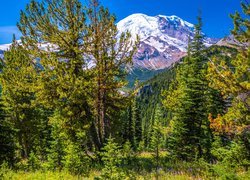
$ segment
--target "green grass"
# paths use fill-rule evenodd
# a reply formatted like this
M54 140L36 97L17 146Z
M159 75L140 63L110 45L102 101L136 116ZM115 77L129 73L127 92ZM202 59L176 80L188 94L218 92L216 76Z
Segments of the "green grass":
M40 171L32 172L26 172L20 171L16 172L12 171L8 171L7 173L3 175L0 179L7 180L74 180L83 179L81 180L89 179L93 179L99 175L100 175L100 172L94 171L90 173L89 177L80 176L74 175L72 175L68 172L64 171L58 172L60 171L55 172L49 171L44 172ZM200 177L197 177L197 178L183 174L176 174L176 175L164 173L165 172L159 172L159 174L158 178L160 179L179 180L196 179L200 179ZM136 179L156 179L156 174L154 173L148 173L144 175L138 175L137 174Z
M154 168L153 161L153 154L149 152L142 152L127 166L123 169L127 176L134 177L133 179L151 180L157 179L164 180L199 180L207 179L212 180L250 180L250 171L246 172L241 168L236 168L236 169L228 167L221 163L214 164L210 164L202 160L190 163L191 162L184 162L174 161L168 160L168 153L164 151L161 151L161 157L160 168L157 174ZM88 175L75 175L69 170L55 171L47 170L45 167L41 170L33 171L29 171L24 168L21 170L16 171L8 168L8 164L4 164L0 166L0 180L79 180L77 179L83 180L88 179L93 180L101 175L101 166L97 166L90 171Z
M56 172L48 171L42 171L30 172L18 171L16 172L11 170L7 170L4 175L0 173L0 179L3 180L80 180L90 179L91 180L100 175L100 172L96 171L92 171L88 177L73 175L66 171L54 171ZM159 171L158 173L158 179L162 180L191 180L212 179L216 179L221 180L228 179L228 180L232 179L246 180L250 179L250 173L240 173L236 176L234 177L217 177L199 176L195 176L187 174L181 171L177 173L167 173L163 171ZM147 172L136 175L135 179L142 180L151 180L157 179L156 177L157 177L156 173L145 173Z

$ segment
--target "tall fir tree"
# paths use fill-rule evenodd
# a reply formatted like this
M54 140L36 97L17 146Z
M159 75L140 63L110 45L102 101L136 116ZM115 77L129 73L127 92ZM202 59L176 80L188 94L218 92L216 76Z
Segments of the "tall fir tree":
M201 17L198 17L198 22L195 26L195 34L194 38L189 46L190 55L185 58L182 64L178 67L176 75L176 81L172 83L171 89L168 93L167 97L164 101L165 106L173 113L173 117L170 123L171 128L169 140L169 148L173 155L185 160L192 160L197 157L197 158L202 157L209 153L207 148L210 142L209 127L209 122L207 118L208 114L206 109L206 105L207 97L206 99L207 84L205 80L205 76L204 71L206 62L206 58L203 56L202 52L204 49L203 40L203 36L201 31L202 27Z
M152 150L154 154L155 162L155 166L157 171L157 173L160 166L160 153L163 147L164 134L163 133L164 130L162 122L163 122L163 117L160 106L158 105L157 104L155 112L153 125L152 130L151 138L150 147Z
M101 179L123 179L126 177L123 170L120 166L122 162L122 154L121 147L115 142L113 138L111 138L111 137L107 139L107 143L105 145L102 149L101 155L104 166L102 170Z
M134 148L136 149L138 147L139 143L142 139L142 130L141 119L139 110L138 105L136 98L133 100L132 109L132 110L131 129L130 127L131 131L130 132L131 138L131 142Z

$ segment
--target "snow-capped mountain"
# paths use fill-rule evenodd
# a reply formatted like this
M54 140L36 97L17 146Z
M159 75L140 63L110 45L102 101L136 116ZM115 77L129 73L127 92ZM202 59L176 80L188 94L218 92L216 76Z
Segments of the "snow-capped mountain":
M8 50L11 45L12 44L2 44L4 45L0 45L0 58L3 58L4 54L3 56L4 52L4 51Z
M13 43L8 43L10 44L4 44L0 45L0 58L3 58L4 56L4 51L10 50L9 49L12 44ZM21 40L17 40L18 43L21 43Z
M170 66L181 58L186 55L186 51L189 39L190 38L192 39L194 35L194 25L176 16L167 16L159 15L154 17L143 14L133 14L123 19L117 23L118 33L118 37L123 32L129 31L132 36L132 41L135 41L138 34L140 41L138 50L133 59L134 63L134 67L139 68L153 70L157 70L166 68ZM7 50L11 44L7 44L5 45L0 45L0 57L3 57L3 52ZM45 50L49 48L55 50L57 48L48 44L39 44L40 48ZM217 42L213 39L209 38L205 38L205 45L209 46Z
M194 25L174 15L172 16L167 16L159 15L154 17L143 14L133 14L118 22L117 26L120 35L123 32L130 31L132 38L132 40L136 40L137 34L140 39L140 43L138 51L134 57L134 66L137 67L156 70L161 69L168 67L172 64L177 61L182 57L186 55L186 51L189 39L189 37L192 39L194 35ZM205 38L205 45L209 46L217 42L210 38Z

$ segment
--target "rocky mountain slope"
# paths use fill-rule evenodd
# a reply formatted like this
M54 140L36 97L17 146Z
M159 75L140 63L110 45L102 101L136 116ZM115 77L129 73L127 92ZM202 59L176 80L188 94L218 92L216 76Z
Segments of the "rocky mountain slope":
M143 14L133 14L122 20L117 24L118 29L120 33L128 31L132 34L132 40L136 40L136 36L138 35L140 39L140 45L138 51L134 57L134 66L145 69L156 70L163 69L168 67L172 64L177 61L181 58L186 55L186 51L189 39L189 36L191 40L194 36L194 25L176 16L167 16L159 15L154 17ZM214 40L216 39L205 38L205 45L210 46L218 41Z

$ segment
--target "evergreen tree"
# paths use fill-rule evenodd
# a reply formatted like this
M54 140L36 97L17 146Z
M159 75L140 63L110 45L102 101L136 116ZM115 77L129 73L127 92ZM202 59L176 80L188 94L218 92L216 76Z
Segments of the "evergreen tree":
M194 39L191 41L189 38L189 46L188 44L189 55L190 57L190 53L194 55L195 54L196 56L200 56L202 54L200 54L205 47L203 43L204 39L204 36L202 32L202 24L203 26L202 21L201 14L199 14L199 16L197 18L197 24L195 26L195 30Z
M65 159L66 154L65 151L67 144L66 146L66 142L65 133L64 135L61 131L61 128L57 125L53 125L51 136L51 140L47 150L48 162L48 168L54 170L59 169L59 170L63 168L63 162Z
M110 14L108 10L99 6L99 2L91 1L91 5L87 11L82 6L78 0L45 0L40 3L33 0L27 7L25 12L21 12L21 19L18 26L23 35L23 45L34 55L39 58L43 69L39 78L39 92L37 95L39 101L61 115L64 119L64 126L73 140L85 145L91 141L99 151L112 131L116 129L114 120L118 120L120 115L120 110L126 106L126 97L121 94L119 90L125 85L125 78L126 72L120 67L124 67L131 62L132 57L134 50L132 42L129 41L130 36L127 32L117 38L118 33L116 28L114 16ZM84 142L78 138L78 133L89 131L89 138ZM89 68L90 61L96 65ZM48 48L40 48L45 44Z
M115 143L113 138L109 138L107 141L106 145L102 148L103 152L101 153L102 159L102 160L104 163L104 168L102 169L102 173L101 178L104 179L123 179L125 178L125 174L123 172L121 167L119 167L122 161L122 155L120 147L117 143Z
M91 90L89 85L90 81L87 68L87 62L85 54L86 44L83 39L86 35L85 12L81 4L78 0L44 0L41 2L37 2L33 0L27 5L26 10L21 12L21 19L18 26L23 35L22 41L23 45L32 55L40 60L41 71L38 78L38 86L37 101L44 106L54 112L54 120L56 119L58 124L63 124L64 129L72 141L76 141L80 144L86 145L91 139L81 138L80 137L81 132L86 132L92 119L89 102ZM45 49L41 47L45 45Z
M3 104L2 97L2 88L0 85L0 164L1 164L5 161L11 163L12 165L14 164L15 152L15 142L14 144L15 130L13 129L13 125L9 120L8 122L8 118L6 115L5 108Z
M160 152L162 148L163 144L164 135L163 134L163 127L162 123L163 119L160 107L157 105L156 107L153 126L152 130L153 129L151 137L151 142L150 144L151 148L153 151L155 159L155 166L157 171L158 171L160 163Z
M93 99L93 108L94 120L95 132L98 138L97 139L98 148L102 147L105 139L109 137L112 131L116 130L111 128L118 123L115 119L119 119L119 115L124 108L128 105L129 98L121 94L119 90L126 85L125 77L127 73L125 67L132 63L132 57L135 51L134 43L130 41L131 34L127 33L122 33L118 39L118 31L115 23L116 19L114 15L111 15L109 11L100 5L97 0L91 0L91 7L88 12L88 18L90 21L88 28L88 35L85 42L91 45L87 50L90 56L94 61L96 66L91 70L91 76Z
M203 48L204 49L202 32L201 31L201 27L202 25L200 16L198 18L198 23L195 27L195 35L193 40L190 45L191 55L186 57L181 65L178 67L176 75L176 81L172 83L170 90L164 103L167 108L173 113L173 117L170 123L171 128L169 142L169 148L173 155L185 160L191 160L197 157L201 157L209 153L207 149L209 145L211 136L209 134L209 123L207 119L208 115L206 107L206 103L207 99L206 94L207 88L208 86L205 80L205 76L204 72L206 61L206 59L202 53Z
M135 87L133 91L133 94L131 98L132 99L130 103L129 102L129 106L126 111L126 115L124 121L123 127L124 131L124 135L125 141L129 141L131 144L134 150L136 150L137 149L140 142L141 140L142 142L142 126L141 121L142 123L141 117L141 113L139 110L139 105L137 92L138 88L137 80L135 83Z
M131 129L130 133L131 137L131 141L130 141L135 149L138 147L140 141L142 140L141 135L141 121L140 114L136 99L134 100L133 101L132 108L132 112Z
M29 153L32 151L39 153L39 148L41 151L43 145L42 140L42 135L46 128L43 124L47 125L47 118L44 118L42 114L42 109L35 104L36 99L35 97L37 82L37 77L38 71L35 60L32 59L27 51L14 40L10 50L5 53L4 66L1 74L2 92L2 97L4 105L8 118L8 123L12 124L13 122L14 127L17 131L17 138L18 146L20 146L20 152L21 158L28 158Z

